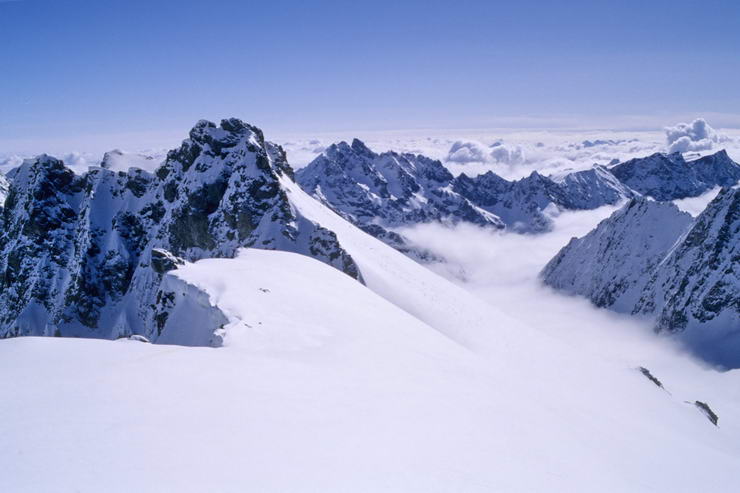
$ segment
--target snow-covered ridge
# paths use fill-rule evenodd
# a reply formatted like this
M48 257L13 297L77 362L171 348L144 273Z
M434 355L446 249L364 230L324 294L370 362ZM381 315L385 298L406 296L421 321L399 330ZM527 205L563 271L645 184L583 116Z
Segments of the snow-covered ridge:
M729 367L740 367L740 273L737 267L740 260L740 188L724 188L699 216L694 219L671 203L663 203L645 199L635 199L598 225L596 229L580 239L575 238L552 259L542 272L543 282L559 290L588 297L597 306L649 318L654 321L656 330L677 334L697 353L711 362Z
M405 492L576 491L734 491L740 447L738 420L738 372L712 373L671 352L614 354L565 343L545 331L523 326L354 227L310 198L283 176L298 207L313 218L334 221L339 239L368 274L368 287L305 255L253 249L241 250L235 259L201 259L166 275L182 283L176 290L198 289L226 319L225 345L217 350L148 344L130 340L116 342L69 338L18 338L0 343L0 390L14 398L1 400L0 490L163 491L401 491ZM692 466L668 475L677 457L691 457ZM715 427L706 408L719 418ZM413 315L414 306L425 320Z
M160 286L164 272L175 267L177 257L192 261L208 257L232 257L240 247L286 250L305 254L326 262L359 280L362 276L352 258L340 246L335 234L303 216L295 209L280 183L281 176L291 180L292 171L281 148L265 140L260 130L237 119L227 119L219 125L200 120L180 147L169 152L164 163L153 174L133 167L127 172L116 172L100 167L78 176L57 159L45 155L26 161L8 174L10 185L3 215L0 246L0 336L31 335L66 335L110 338L137 333L155 341L162 337L171 342L179 341L167 319L174 308L174 297Z

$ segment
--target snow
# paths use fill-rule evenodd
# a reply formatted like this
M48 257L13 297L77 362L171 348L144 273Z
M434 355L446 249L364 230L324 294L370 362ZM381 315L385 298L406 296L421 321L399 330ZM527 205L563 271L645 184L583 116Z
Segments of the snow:
M99 166L115 171L127 171L132 168L142 169L147 171L154 172L157 167L161 165L164 160L164 156L155 154L151 154L124 152L118 149L114 149L105 153Z
M492 344L485 350L466 349L338 271L307 257L284 252L245 250L235 259L207 259L182 267L175 275L206 290L214 304L228 314L230 322L224 347L216 349L63 338L14 338L0 343L0 391L14 398L1 401L0 435L8 446L0 449L0 488L4 491L338 491L609 491L692 490L730 491L737 472L739 426L731 419L738 411L737 373L711 373L674 358L655 372L672 394L658 389L631 367L574 351L533 330L521 333L526 353L499 338L503 316L490 320ZM706 400L721 419L717 429L694 407L682 401ZM428 291L457 292L434 275L426 277ZM461 299L433 300L450 311ZM675 469L676 456L687 458L693 467Z

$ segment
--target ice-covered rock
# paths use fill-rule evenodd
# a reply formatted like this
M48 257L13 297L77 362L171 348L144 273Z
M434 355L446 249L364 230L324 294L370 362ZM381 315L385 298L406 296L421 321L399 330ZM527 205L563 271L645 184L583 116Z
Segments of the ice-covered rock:
M723 189L699 216L694 219L671 203L656 202L648 199L635 199L601 223L585 237L572 239L546 266L541 275L545 283L559 290L588 297L597 306L654 319L655 330L676 334L698 354L711 362L730 367L740 367L740 224L740 188Z
M335 267L358 280L362 277L355 263L338 242L335 234L297 212L279 179L293 176L282 148L264 140L261 130L236 119L227 119L219 125L200 120L180 147L168 153L165 162L153 173L134 168L122 173L97 166L84 175L76 175L59 160L45 155L26 161L7 175L11 182L3 213L3 227L0 246L0 336L33 335L55 335L116 338L122 335L140 334L155 342L166 329L173 295L160 289L163 274L183 262L209 257L232 257L240 247L286 250L309 255ZM178 342L177 335L167 338L171 342Z

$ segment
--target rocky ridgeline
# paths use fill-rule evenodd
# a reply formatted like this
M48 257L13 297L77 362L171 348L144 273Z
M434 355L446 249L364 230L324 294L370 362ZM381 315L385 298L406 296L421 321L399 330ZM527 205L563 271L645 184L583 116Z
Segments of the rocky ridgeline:
M665 154L657 153L645 158L633 159L612 167L610 171L619 181L631 189L643 195L652 197L656 200L665 201L698 196L718 186L727 187L735 186L740 178L740 166L729 158L724 149L716 153L691 161L686 161L680 153Z
M0 337L24 335L79 336L109 338L139 334L153 341L179 342L168 320L182 294L167 290L162 283L164 274L183 260L192 261L208 257L232 257L240 246L284 250L310 255L360 280L362 276L352 258L343 250L334 233L300 215L279 183L280 177L293 175L282 148L265 140L260 129L231 118L218 125L200 120L179 148L169 152L164 163L153 174L136 168L117 173L99 166L80 176L76 175L59 160L45 155L25 162L8 174L9 185L2 215L2 233L0 237ZM218 337L210 341L211 332L188 342L195 344L218 344Z
M452 189L453 176L440 162L420 155L393 152L375 153L356 138L350 145L345 142L332 145L307 166L297 171L296 180L303 189L343 217L377 238L417 259L429 258L429 253L422 249L410 247L404 237L388 229L392 228L430 222L463 222L495 228L503 228L504 224L497 216L475 205L471 201Z
M740 188L724 188L699 216L694 219L671 203L662 203L642 198L634 199L582 238L574 238L547 265L541 274L545 283L558 290L587 297L597 306L644 317L653 321L656 330L677 334L696 353L709 361L728 367L740 367Z
M632 160L609 168L597 165L588 170L547 177L535 172L522 180L510 181L490 172L474 177L463 174L455 178L440 162L416 154L375 153L356 138L351 145L343 142L331 146L307 166L297 172L297 180L303 189L353 223L394 247L409 253L409 245L392 229L435 221L447 223L464 222L484 227L505 228L522 233L540 233L552 229L552 217L562 210L585 210L618 203L623 200L646 194L660 200L671 200L697 196L717 186L730 186L740 180L740 166L732 161L724 151L688 163L678 154L656 154L645 158ZM411 248L411 256L418 258L418 253Z

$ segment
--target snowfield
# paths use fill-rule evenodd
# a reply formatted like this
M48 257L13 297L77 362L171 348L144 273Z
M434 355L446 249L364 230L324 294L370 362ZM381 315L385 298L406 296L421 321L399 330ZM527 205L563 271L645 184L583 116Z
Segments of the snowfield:
M738 372L716 373L670 353L645 363L669 390L657 388L627 361L581 350L507 318L430 271L420 284L407 282L421 267L368 236L365 247L355 245L345 245L360 262L387 258L367 280L387 300L335 269L310 258L286 252L242 250L237 259L206 259L174 271L180 280L203 289L228 319L223 348L154 345L130 340L111 341L59 338L14 338L0 342L0 392L9 398L0 401L0 491L285 491L733 491L740 459L740 428L733 417L740 415ZM721 419L717 428L689 401L706 400ZM407 312L422 308L426 296L430 325ZM460 327L454 339L446 335L454 319L475 325ZM395 291L384 291L383 276L396 276Z

